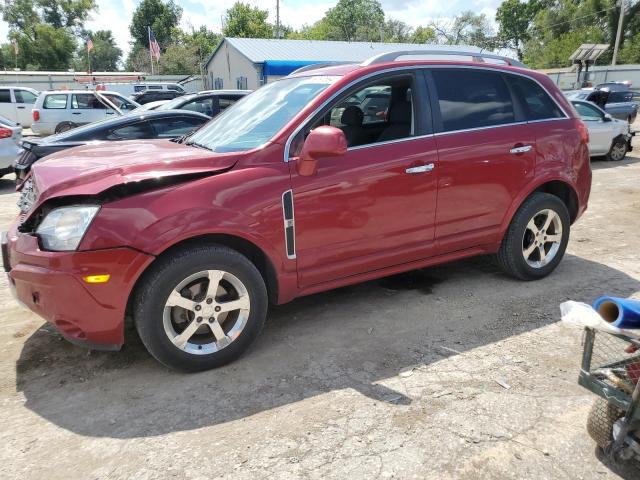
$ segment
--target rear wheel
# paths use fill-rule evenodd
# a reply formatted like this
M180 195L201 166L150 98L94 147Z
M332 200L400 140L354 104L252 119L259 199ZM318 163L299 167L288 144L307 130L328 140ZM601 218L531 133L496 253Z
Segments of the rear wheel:
M624 159L626 155L627 151L627 141L623 138L617 137L613 142L610 150L607 155L607 160L612 161L620 161Z
M71 122L63 122L59 124L58 124L55 129L55 133L57 134L65 132L77 127L77 125Z
M160 260L142 280L142 286L136 296L134 318L140 338L153 356L168 367L184 371L201 371L221 366L234 360L246 350L262 329L267 313L267 294L263 279L256 267L245 257L234 250L221 246L199 245L182 249Z
M570 219L566 206L558 197L546 193L538 192L531 195L521 206L515 215L510 224L497 255L498 263L505 273L523 280L533 280L545 277L555 269L563 257L569 239Z
M587 419L587 430L592 439L596 442L599 447L605 450L613 440L613 427L616 421L624 415L623 411L612 405L604 399L598 397L592 406Z

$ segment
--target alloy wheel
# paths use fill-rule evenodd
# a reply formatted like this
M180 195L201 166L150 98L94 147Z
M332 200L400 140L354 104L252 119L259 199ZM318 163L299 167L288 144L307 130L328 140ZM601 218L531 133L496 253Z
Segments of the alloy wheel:
M163 313L163 323L165 332L170 341L179 349L191 354L202 355L214 353L224 348L234 341L243 331L250 313L250 298L246 287L237 277L228 272L220 270L206 270L191 275L180 282L171 292L166 301Z
M535 214L528 223L525 229L522 242L522 253L528 265L533 268L542 268L551 262L556 256L562 241L562 222L560 217L554 210L548 209L544 209Z
M619 161L625 158L627 152L627 148L625 142L617 141L611 148L610 156L611 160L615 161Z

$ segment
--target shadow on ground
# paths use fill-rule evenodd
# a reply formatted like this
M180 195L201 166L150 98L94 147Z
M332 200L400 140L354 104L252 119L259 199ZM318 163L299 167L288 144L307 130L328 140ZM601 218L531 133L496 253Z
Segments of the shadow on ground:
M16 188L15 180L13 175L5 177L0 179L0 195L15 193L16 192L15 188ZM17 213L17 208L16 211Z
M82 435L94 437L133 438L195 429L243 418L338 389L353 389L373 399L390 403L411 403L410 398L375 383L395 375L403 368L419 363L433 363L456 351L462 352L559 321L558 304L569 298L590 302L603 293L603 285L616 285L605 293L626 296L640 290L640 283L623 273L599 263L568 255L558 270L545 280L527 283L515 281L500 274L491 258L481 257L301 298L289 304L272 308L264 332L248 353L235 363L213 371L189 375L171 372L150 358L135 336L119 353L88 352L65 343L52 328L44 326L27 339L17 365L17 387L26 396L26 406L35 413L63 428Z

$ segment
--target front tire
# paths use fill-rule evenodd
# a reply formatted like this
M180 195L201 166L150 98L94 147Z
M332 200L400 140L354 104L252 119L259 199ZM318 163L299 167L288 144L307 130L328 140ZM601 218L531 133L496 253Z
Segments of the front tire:
M134 319L139 336L150 353L160 362L173 369L190 372L201 371L219 367L238 358L258 336L265 322L268 306L266 287L260 272L245 256L225 246L200 244L184 247L158 260L144 277L135 298Z
M627 141L624 138L618 137L613 140L611 148L606 157L608 161L620 161L624 159L627 153L628 149Z
M550 274L560 262L565 252L569 237L570 227L570 219L568 211L564 203L557 197L548 193L536 192L523 203L514 216L504 237L497 255L498 262L503 271L509 275L522 280L537 280Z

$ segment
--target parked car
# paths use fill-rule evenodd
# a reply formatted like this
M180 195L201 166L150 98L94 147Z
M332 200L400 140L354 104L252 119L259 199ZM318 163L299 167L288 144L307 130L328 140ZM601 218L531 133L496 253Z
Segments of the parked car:
M640 106L640 94L630 90L616 89L612 91L606 88L600 89L584 89L575 91L567 92L567 97L572 100L584 100L595 104L617 119L625 120L630 124L634 123Z
M631 140L634 134L631 132L629 123L623 120L615 119L609 114L597 106L587 101L573 100L571 102L589 130L589 151L591 156L606 156L607 160L621 161L632 148Z
M177 97L184 95L184 92L180 92L171 90L146 90L134 94L129 97L139 104L142 105L153 102L164 100L171 100Z
M22 127L11 120L4 117L0 116L0 177L9 174L13 172L13 162L20 150L20 144L22 137Z
M140 105L115 92L98 92L83 90L60 90L42 92L35 104L32 112L33 116L32 131L39 136L61 133L72 129L78 126L105 119L113 116L122 115L121 106L125 111L132 111Z
M591 182L587 129L575 110L547 75L524 68L519 62L479 52L468 53L469 61L442 59L428 50L431 60L400 60L407 52L389 53L355 64L307 69L266 85L248 95L186 139L114 142L83 146L55 154L37 163L21 188L20 215L12 225L2 252L12 288L22 303L54 325L70 342L116 350L123 344L125 316L131 315L144 345L155 358L173 368L194 371L216 367L236 359L258 335L266 318L269 301L280 304L308 294L479 254L496 254L499 265L511 276L527 281L549 276L564 256L571 227L587 208ZM354 94L374 86L390 90L390 101L384 121L366 122L355 105L343 106ZM340 128L332 125L334 109L343 109Z
M134 94L149 90L158 91L175 91L185 95L186 92L182 86L176 83L160 82L138 82L134 83L120 82L108 82L99 84L95 87L97 91L110 91L119 93L122 95L129 97Z
M213 117L226 109L251 92L250 90L217 90L215 91L205 91L194 94L181 96L174 99L157 107L157 110L164 110L179 109L199 112L207 115Z
M25 87L9 86L2 86L0 89L0 115L25 128L30 128L32 121L32 115L31 111L36 100L39 94L37 90Z
M18 182L24 179L34 163L41 158L59 151L97 141L113 141L143 139L170 139L180 137L193 131L208 121L211 117L195 112L176 110L160 112L144 112L140 114L132 114L96 122L59 134L43 138L32 138L23 141L21 145L22 149L15 158L14 168Z

